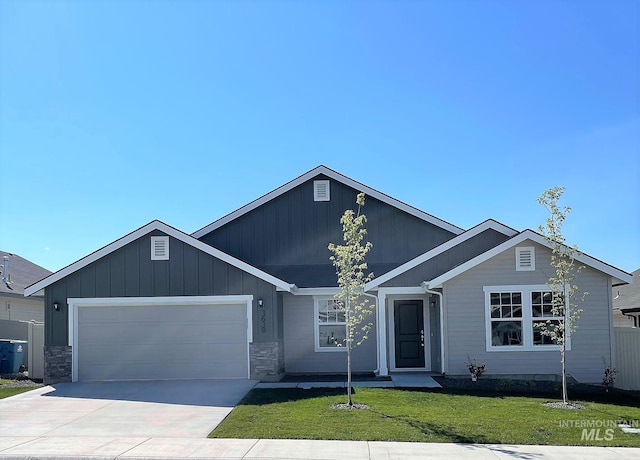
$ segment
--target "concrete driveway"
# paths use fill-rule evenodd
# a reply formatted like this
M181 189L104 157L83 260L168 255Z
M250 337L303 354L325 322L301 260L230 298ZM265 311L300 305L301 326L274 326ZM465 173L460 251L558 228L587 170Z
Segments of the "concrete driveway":
M203 438L220 423L240 400L257 382L250 380L186 380L182 381L155 381L76 383L55 384L13 397L0 400L0 432L2 437L84 437Z

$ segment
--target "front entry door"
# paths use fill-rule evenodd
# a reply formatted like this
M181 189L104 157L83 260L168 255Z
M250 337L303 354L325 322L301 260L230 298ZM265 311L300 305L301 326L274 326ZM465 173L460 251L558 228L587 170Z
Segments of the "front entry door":
M399 300L394 302L395 360L395 364L396 368L425 368L424 326L423 305L423 300Z

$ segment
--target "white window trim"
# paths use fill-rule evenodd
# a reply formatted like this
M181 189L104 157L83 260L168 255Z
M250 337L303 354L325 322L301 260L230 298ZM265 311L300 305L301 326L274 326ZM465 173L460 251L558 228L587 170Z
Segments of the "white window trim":
M336 298L332 296L314 296L314 348L315 352L322 352L320 353L329 352L347 352L346 346L324 347L320 347L319 342L319 331L321 323L318 321L319 315L319 303L323 301L332 300ZM325 325L334 324L341 324L339 323L325 323ZM346 322L345 325L344 323L346 333Z
M535 247L530 246L528 247L516 247L516 271L535 271ZM531 266L521 266L521 252L530 252L531 256Z
M169 236L151 236L151 260L169 260ZM155 249L157 242L162 242L166 251L164 255L160 256L157 255Z
M531 296L531 292L540 291L551 291L550 287L546 284L542 285L514 285L492 286L484 286L485 318L486 350L488 352L556 351L560 350L558 345L533 345L533 332L532 327L534 322L542 322L548 318L542 318L534 320L532 315ZM518 320L522 321L522 345L513 345L493 346L491 339L491 316L490 293L520 292L522 296L522 317ZM566 351L571 350L571 338L569 334L566 343Z

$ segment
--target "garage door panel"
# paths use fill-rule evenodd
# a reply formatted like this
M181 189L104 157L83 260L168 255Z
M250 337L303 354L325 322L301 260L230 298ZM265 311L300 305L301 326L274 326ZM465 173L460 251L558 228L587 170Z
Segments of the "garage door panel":
M246 330L246 321L218 321L200 321L198 322L186 322L174 323L160 322L138 323L95 323L85 324L80 328L79 337L83 344L88 339L112 342L116 340L125 343L139 343L145 341L152 343L157 343L168 338L177 338L181 341L190 341L198 343L205 341L235 341L240 343L245 341L246 337L239 336L238 331Z
M130 306L126 305L93 307L79 307L78 312L78 331L77 360L79 380L174 379L189 378L248 378L248 353L246 305L192 305Z

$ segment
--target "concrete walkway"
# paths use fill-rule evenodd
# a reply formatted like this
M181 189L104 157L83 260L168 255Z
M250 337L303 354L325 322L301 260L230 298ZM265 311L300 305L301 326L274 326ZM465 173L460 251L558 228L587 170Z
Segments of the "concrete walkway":
M335 460L436 459L507 459L536 460L541 459L574 460L616 460L640 458L640 448L614 448L592 447L498 445L345 441L244 439L149 438L127 437L0 437L0 459L30 459L34 458L99 460L130 459L248 459Z

